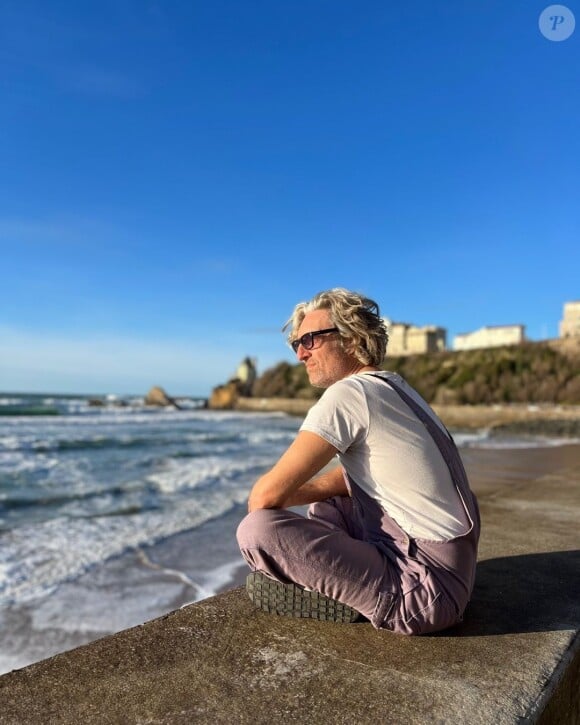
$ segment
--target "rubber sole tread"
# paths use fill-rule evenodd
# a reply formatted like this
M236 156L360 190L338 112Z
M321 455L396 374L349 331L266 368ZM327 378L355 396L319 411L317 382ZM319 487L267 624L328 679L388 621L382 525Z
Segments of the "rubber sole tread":
M360 615L356 610L336 600L327 597L317 592L306 590L294 584L284 584L257 572L248 574L246 581L246 589L250 598L256 607L266 612L283 616L298 618L308 618L339 623L351 623L357 620Z

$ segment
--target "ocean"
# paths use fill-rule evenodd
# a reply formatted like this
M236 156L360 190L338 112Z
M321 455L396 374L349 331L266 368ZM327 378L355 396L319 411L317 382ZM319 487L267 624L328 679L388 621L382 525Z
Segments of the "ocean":
M279 413L243 413L205 410L201 400L183 400L184 410L146 408L141 398L118 399L111 396L98 408L85 396L63 396L0 394L0 674L113 632L133 626L240 583L245 568L235 541L235 530L245 511L248 492L256 478L270 467L293 440L302 419ZM455 438L464 453L479 449L553 446L565 441L532 438L492 439L487 431L455 432Z

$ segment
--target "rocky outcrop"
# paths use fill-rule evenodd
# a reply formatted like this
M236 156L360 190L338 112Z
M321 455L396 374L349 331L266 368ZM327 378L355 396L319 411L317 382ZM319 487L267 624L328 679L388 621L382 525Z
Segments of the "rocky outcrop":
M149 391L145 397L145 405L164 407L173 407L180 410L181 406L176 401L176 400L169 396L163 388L159 386L154 386Z
M218 409L216 410L232 409L236 406L239 396L238 386L236 381L231 381L223 385L214 388L208 401L208 409Z
M251 397L254 383L257 375L255 363L250 357L246 357L240 364L234 376L227 383L218 386L213 389L208 402L207 407L211 409L231 409L236 407L237 402L240 397Z
M88 406L91 407L104 407L105 403L102 399L98 398L92 398L88 400Z

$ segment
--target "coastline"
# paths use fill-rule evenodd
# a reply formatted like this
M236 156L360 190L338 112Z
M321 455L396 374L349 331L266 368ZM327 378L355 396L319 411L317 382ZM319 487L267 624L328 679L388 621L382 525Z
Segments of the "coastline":
M252 607L243 589L236 589L20 670L0 677L3 705L0 722L46 722L47 713L61 722L93 721L96 713L102 722L267 722L275 718L299 718L307 710L313 722L361 720L361 694L376 707L362 716L362 722L375 722L388 712L393 722L420 722L449 719L449 712L463 713L470 722L567 722L579 712L577 682L580 660L577 535L579 443L533 449L465 449L466 466L480 504L483 525L475 592L462 624L434 636L404 638L363 624L342 628L322 622L268 616ZM529 596L531 583L540 596Z
M230 510L207 520L200 526L182 531L136 548L130 547L121 554L89 568L79 576L63 582L48 597L0 609L0 626L5 633L0 659L1 673L155 618L168 612L244 585L247 571L236 544L235 531L245 512L245 503L241 499ZM529 427L534 421L542 426L563 421L576 425L580 423L580 407L531 406L447 406L443 415L448 426L460 435L470 428L484 432L466 436L469 443L460 449L471 483L477 494L492 492L498 500L525 481L534 481L580 459L580 434L563 435L561 429L553 433L560 440L550 439L539 430L534 430L527 441L525 431L510 431L506 426L520 424ZM251 405L255 422L260 419L256 411L290 413L295 416L303 415L313 401L269 399L242 399L241 405ZM274 417L285 431L298 427L300 421ZM246 418L242 415L232 417L243 421L242 427L251 424L252 414ZM190 497L200 497L202 489L192 489ZM97 600L104 606L94 607Z
M222 517L209 521L198 529L177 534L150 546L131 550L88 571L76 580L65 583L50 598L0 612L0 622L6 635L0 659L3 664L0 674L84 644L177 610L191 603L244 586L248 569L237 547L234 532L245 514L245 506L239 505ZM580 457L580 443L572 441L558 445L520 448L476 447L461 448L461 453L471 485L479 500L501 502L523 486L535 485L539 496L544 485L554 476L570 476ZM220 551L221 566L214 570L209 562L215 557L217 546ZM102 615L94 611L92 604L96 597L104 604ZM65 609L71 613L65 625L61 624L58 614ZM24 641L27 648L26 654L21 653Z
M435 404L431 406L447 427L471 430L482 429L494 429L512 432L507 426L518 425L517 432L545 435L580 435L580 406L574 405L542 404L446 405ZM259 398L239 397L234 406L235 410L250 412L281 412L297 416L304 416L316 401L296 398ZM556 421L565 421L560 432L554 422Z

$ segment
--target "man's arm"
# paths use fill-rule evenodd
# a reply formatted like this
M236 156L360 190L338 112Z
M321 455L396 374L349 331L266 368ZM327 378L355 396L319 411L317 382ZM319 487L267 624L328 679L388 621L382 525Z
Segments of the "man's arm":
M338 465L331 470L316 477L307 482L297 489L285 502L284 507L307 505L316 502L321 501L339 495L346 496L350 495L345 483L342 466Z
M261 477L253 487L249 497L248 507L249 511L262 508L282 508L320 501L335 495L349 495L340 467L311 480L313 476L325 466L338 453L337 449L321 437L308 431L300 431L294 441L271 470Z

